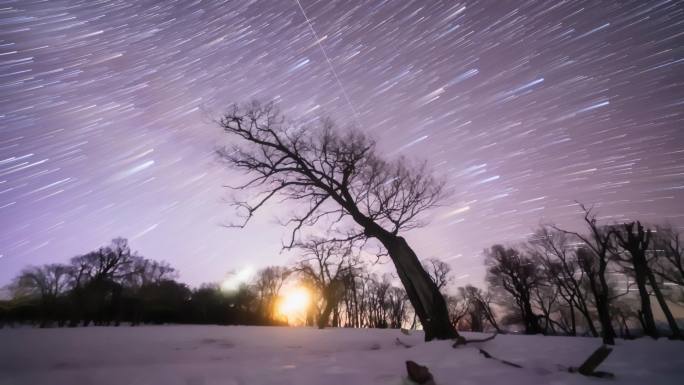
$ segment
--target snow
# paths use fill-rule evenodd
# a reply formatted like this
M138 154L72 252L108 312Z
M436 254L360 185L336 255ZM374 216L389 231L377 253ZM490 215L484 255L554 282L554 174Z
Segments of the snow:
M209 326L146 326L142 327L94 327L70 329L0 329L0 384L54 385L65 384L163 384L168 385L307 384L408 384L404 361L411 360L429 367L438 385L455 384L601 384L684 384L684 343L664 340L618 341L615 350L599 369L616 374L615 380L591 378L565 372L564 367L577 366L600 345L600 340L591 338L501 335L488 342L470 344L454 349L448 341L424 343L420 331L408 336L397 330L287 328L281 327ZM478 348L482 348L495 357L523 365L522 370L479 355ZM395 343L397 337L414 347L406 348ZM467 338L483 338L475 333L464 333Z

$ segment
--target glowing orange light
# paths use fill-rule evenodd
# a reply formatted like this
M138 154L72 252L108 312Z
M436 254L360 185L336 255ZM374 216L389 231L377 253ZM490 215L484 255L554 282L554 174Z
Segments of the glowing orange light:
M278 312L290 322L296 321L298 319L302 319L306 316L306 312L311 302L311 297L309 291L302 287L296 287L284 291L282 298L277 307Z

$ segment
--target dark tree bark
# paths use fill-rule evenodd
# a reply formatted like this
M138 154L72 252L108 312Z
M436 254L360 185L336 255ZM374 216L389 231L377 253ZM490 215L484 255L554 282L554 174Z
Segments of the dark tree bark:
M386 248L396 268L401 281L420 321L424 328L426 340L458 338L458 334L450 321L446 303L438 288L423 268L416 255L403 238L391 236L380 240Z
M649 269L647 272L647 276L650 286L652 287L657 300L665 316L671 331L673 339L678 339L680 340L684 338L676 320L673 315L661 290L655 277L653 272Z

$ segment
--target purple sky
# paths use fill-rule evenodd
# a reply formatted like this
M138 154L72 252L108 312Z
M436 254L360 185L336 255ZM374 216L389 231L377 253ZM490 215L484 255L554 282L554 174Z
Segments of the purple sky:
M603 217L684 224L684 2L672 1L412 1L301 1L330 63L326 60L296 1L21 1L0 5L0 285L7 283L25 265L62 261L107 243L113 236L129 237L133 248L150 258L167 260L181 270L181 279L192 284L220 280L228 270L288 262L288 256L279 255L280 239L287 235L273 220L287 209L269 207L245 230L226 229L219 225L230 221L234 212L224 201L230 194L222 186L234 179L213 157L213 148L225 140L212 121L230 102L278 99L291 117L307 119L328 114L343 123L357 124L377 138L384 152L428 159L438 174L445 176L455 193L434 214L430 227L406 235L421 257L439 257L453 264L459 285L481 281L484 271L480 250L494 243L521 240L543 220L573 227L579 218L574 200L596 205Z

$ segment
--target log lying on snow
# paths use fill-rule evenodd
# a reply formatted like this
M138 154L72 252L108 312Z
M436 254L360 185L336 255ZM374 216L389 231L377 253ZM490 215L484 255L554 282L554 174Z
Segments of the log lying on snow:
M598 367L609 355L613 350L605 345L602 345L589 356L579 368L575 368L571 367L567 370L570 372L577 372L583 375L604 378L613 378L614 374L608 372L596 371Z

